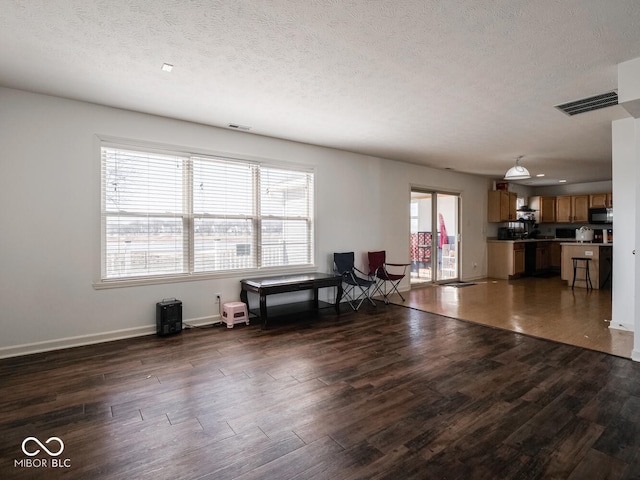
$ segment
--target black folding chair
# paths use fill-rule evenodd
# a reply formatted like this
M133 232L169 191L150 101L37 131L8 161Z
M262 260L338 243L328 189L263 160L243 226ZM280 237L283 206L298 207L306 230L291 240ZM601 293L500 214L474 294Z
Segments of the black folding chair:
M361 277L356 273L367 275L355 267L354 262L354 252L346 252L344 253L334 253L334 273L341 276L345 285L343 292L343 296L348 302L354 311L358 310L365 299L375 306L374 301L370 298L369 291L370 287L375 284L376 281Z

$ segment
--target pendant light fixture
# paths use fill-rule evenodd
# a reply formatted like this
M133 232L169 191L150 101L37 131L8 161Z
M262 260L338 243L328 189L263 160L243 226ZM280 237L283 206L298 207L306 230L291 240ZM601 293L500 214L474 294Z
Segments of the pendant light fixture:
M524 157L521 155L516 158L516 162L514 166L509 169L504 176L504 180L522 180L531 178L529 171L524 167L520 166L519 162Z

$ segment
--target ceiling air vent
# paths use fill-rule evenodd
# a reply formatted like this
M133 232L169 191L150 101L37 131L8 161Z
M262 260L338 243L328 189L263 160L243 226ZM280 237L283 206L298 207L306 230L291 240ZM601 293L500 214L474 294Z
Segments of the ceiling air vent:
M613 91L606 93L586 98L555 106L558 109L570 116L613 106L618 104L618 96L616 91Z
M252 128L249 126L231 123L227 124L228 128L236 129L246 131L248 131Z

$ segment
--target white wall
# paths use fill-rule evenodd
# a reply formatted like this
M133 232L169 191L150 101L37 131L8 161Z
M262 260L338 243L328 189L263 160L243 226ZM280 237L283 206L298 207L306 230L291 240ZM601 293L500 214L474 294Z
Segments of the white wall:
M638 128L638 121L632 118L628 118L612 122L613 187L615 205L621 206L614 211L613 259L612 286L612 326L634 331L635 293L635 264L637 259L633 254L635 247L636 212L638 208L620 208L625 205L636 205L636 167L637 147L636 132Z
M534 193L531 195L551 196L572 195L600 193L607 193L612 192L613 185L613 181L603 181L599 182L594 182L575 184L561 184L552 186L538 187L534 189Z
M618 64L618 90L619 104L623 105L626 110L635 118L640 118L640 84L638 80L640 77L640 58L637 58Z
M489 182L483 178L254 135L0 87L0 198L2 202L0 244L2 263L0 270L0 357L155 332L155 303L167 297L182 299L184 322L212 322L218 314L212 293L221 291L224 302L239 299L239 276L187 282L97 290L92 285L99 278L100 232L100 190L98 134L201 151L311 164L317 168L316 262L320 271L329 271L334 250L362 252L361 265L368 250L387 249L389 259L409 260L409 218L410 184L461 192L463 249L461 253L461 276L464 280L486 276L486 199ZM402 289L409 288L408 278Z
M612 122L613 191L616 208L614 212L614 235L612 289L612 327L640 332L640 298L637 294L637 287L640 283L640 254L637 243L640 238L640 170L637 166L640 158L640 89L637 85L640 78L640 58L618 65L619 102L633 117ZM632 360L640 361L640 335L634 335L634 347L632 353Z

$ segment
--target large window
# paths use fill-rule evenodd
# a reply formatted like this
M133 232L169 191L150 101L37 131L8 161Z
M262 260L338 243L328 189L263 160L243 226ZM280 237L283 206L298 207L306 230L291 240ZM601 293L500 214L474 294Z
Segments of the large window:
M104 146L102 153L102 281L152 277L179 276L268 268L304 266L313 265L313 218L314 174L308 169L298 169L216 157L161 153Z

